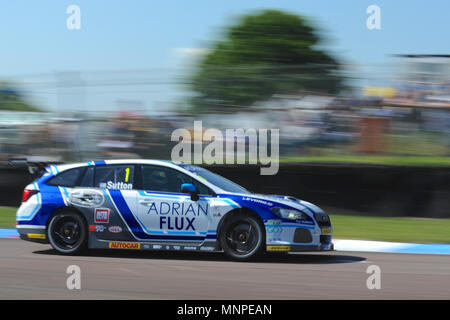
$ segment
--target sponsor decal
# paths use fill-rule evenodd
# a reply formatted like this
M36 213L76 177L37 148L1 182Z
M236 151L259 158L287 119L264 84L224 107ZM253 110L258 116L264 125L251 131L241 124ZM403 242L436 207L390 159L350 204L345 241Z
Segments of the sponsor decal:
M104 182L99 184L99 187L103 189L126 190L131 190L133 189L133 185L131 183L119 182L107 181L106 183Z
M195 231L195 228L193 224L195 220L195 218L182 217L160 217L160 229L175 230L183 230L188 231L190 230Z
M150 207L147 213L148 214L179 216L200 216L201 214L208 215L209 207L209 203L182 203L176 202L170 203L162 201L158 203L154 202L149 205Z
M207 216L209 212L209 203L205 202L190 203L178 202L173 202L171 203L162 201L160 202L150 202L148 212L147 210L147 215L154 215L159 216L159 230L173 230L196 231L195 224L195 220L198 216L203 215Z
M313 221L305 220L295 220L296 223L308 225L313 225L314 223Z
M216 249L213 247L200 247L200 250L203 251L213 251Z
M182 248L181 246L177 245L153 245L152 248L155 249L162 250L160 249L167 250L181 250ZM144 246L145 248L145 245Z
M105 232L103 231L107 228L105 226L101 225L89 225L89 232Z
M331 235L331 227L323 227L325 228L321 228L322 235Z
M46 239L46 235L44 234L40 234L28 233L27 236L28 238L33 239Z
M140 243L130 242L110 242L109 244L109 248L116 249L140 249Z
M276 246L272 245L268 245L266 248L267 251L290 251L291 249L292 248L288 245L278 245Z
M109 218L110 210L107 208L96 208L95 210L95 214L94 219L95 223L109 223Z
M278 234L282 233L283 229L281 227L271 226L267 226L266 229L267 233L270 234Z
M244 201L248 201L262 204L268 206L273 206L273 203L271 202L259 199L256 199L248 197L243 197L242 200Z
M114 233L120 233L122 232L122 228L119 226L110 226L108 229L109 232Z
M280 220L267 220L266 224L269 225L278 225L282 223L282 221Z
M105 198L102 192L92 189L78 189L71 192L70 193L68 198L68 202L74 205L88 208L91 207L98 207L102 206L105 201Z

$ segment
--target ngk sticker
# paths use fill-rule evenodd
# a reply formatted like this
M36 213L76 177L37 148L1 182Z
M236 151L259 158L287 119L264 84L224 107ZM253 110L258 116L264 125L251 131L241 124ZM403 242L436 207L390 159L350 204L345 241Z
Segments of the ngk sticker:
M118 233L122 232L122 228L119 226L110 226L108 229L109 232L114 233Z

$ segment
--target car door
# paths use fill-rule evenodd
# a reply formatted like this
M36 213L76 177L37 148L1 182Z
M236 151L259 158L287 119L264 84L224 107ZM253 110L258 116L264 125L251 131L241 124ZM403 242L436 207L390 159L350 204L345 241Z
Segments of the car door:
M181 193L181 185L184 183L193 183L193 178L175 169L168 167L156 165L141 165L142 190L138 190L138 218L141 225L150 240L177 241L203 241L206 237L211 219L211 206L210 202L211 196L205 195L201 195L197 201L191 200L190 195ZM196 188L203 188L198 183Z
M104 196L104 201L102 205L94 208L93 217L93 224L96 228L96 235L98 239L109 240L131 240L136 237L140 230L135 218L137 210L136 206L137 200L137 191L135 188L135 164L114 164L112 165L100 165L95 167L94 189L100 191ZM131 232L133 236L128 233Z

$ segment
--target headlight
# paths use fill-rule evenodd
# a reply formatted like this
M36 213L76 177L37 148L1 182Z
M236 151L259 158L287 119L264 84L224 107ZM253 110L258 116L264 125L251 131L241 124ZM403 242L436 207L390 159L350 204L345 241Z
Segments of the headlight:
M327 214L323 213L316 213L314 214L315 220L319 223L329 223L330 221L329 216Z
M306 220L307 216L302 212L297 210L277 207L272 207L271 210L274 214L282 218L293 220Z

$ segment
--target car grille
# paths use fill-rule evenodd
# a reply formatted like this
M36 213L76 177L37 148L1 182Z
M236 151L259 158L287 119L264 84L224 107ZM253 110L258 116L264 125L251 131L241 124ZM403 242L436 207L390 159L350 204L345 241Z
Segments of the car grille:
M294 235L294 242L299 243L308 243L312 242L312 237L310 232L308 229L300 228L296 228Z

